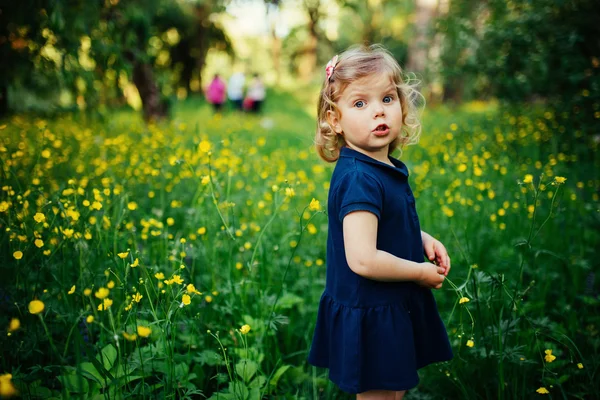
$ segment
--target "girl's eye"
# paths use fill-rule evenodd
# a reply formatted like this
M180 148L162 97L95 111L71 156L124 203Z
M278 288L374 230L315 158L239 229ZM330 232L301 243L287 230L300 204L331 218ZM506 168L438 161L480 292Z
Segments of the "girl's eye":
M354 106L358 108L360 108L364 107L364 102L362 101L359 101L355 102Z
M388 95L383 98L383 102L386 103L391 103L393 101L393 97Z

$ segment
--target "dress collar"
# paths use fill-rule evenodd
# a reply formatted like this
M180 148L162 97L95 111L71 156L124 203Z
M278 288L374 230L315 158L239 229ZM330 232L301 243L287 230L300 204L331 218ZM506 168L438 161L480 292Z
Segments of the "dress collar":
M340 157L351 158L357 159L371 164L381 168L393 171L401 174L407 177L409 176L408 168L406 166L403 162L393 157L389 156L388 157L395 167L389 165L364 154L348 147L345 146L340 149Z

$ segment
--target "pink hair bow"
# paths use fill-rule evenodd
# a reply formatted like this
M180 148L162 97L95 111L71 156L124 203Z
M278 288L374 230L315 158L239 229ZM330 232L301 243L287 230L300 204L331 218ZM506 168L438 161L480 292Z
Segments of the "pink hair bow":
M338 62L338 55L336 55L327 63L326 68L326 80L328 83L330 79L334 72L336 66Z

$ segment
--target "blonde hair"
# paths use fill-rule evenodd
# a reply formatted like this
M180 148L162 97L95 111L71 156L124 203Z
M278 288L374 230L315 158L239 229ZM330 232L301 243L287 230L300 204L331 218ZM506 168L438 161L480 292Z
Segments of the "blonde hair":
M336 134L327 119L327 114L331 109L341 118L341 113L336 103L348 85L357 80L378 73L387 73L396 86L402 110L402 127L400 136L389 145L389 154L398 148L417 143L421 132L421 125L419 116L424 104L424 98L416 88L419 83L414 77L405 75L397 62L391 54L379 44L369 46L353 46L339 55L338 61L330 78L325 80L320 92L317 113L318 117L315 144L318 153L326 162L334 162L339 158L340 150L346 143L343 136Z

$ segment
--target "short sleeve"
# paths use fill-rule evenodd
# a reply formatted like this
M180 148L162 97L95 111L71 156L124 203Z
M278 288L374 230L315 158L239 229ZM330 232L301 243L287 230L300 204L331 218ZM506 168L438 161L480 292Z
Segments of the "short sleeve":
M363 172L357 171L353 171L344 175L339 181L337 193L337 203L339 206L339 213L338 217L340 222L343 221L344 217L348 214L355 211L367 211L373 213L379 219L382 211L383 195L381 184L373 177Z

